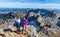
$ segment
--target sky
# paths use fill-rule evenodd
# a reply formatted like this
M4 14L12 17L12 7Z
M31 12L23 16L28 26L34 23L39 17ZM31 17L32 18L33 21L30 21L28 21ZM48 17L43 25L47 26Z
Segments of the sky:
M0 0L0 8L50 8L54 9L55 8L59 8L60 10L60 0Z

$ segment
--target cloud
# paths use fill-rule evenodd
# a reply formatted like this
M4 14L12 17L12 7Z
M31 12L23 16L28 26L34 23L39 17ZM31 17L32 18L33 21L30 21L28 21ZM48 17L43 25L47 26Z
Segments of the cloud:
M60 0L0 0L0 8L59 8L60 10Z
M0 2L29 2L40 3L60 3L60 0L0 0Z
M25 3L13 2L12 3L8 2L9 3L6 2L4 3L0 3L0 8L47 8L45 9L49 8L56 9L60 9L60 2L59 4L55 3L57 4L53 3L44 3L46 4L40 3Z
M0 2L18 2L20 0L0 0Z

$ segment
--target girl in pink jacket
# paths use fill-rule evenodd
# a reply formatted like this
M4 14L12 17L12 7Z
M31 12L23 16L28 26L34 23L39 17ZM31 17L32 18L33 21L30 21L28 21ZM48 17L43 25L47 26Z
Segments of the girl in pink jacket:
M25 30L28 25L28 16L25 16L27 17L23 19L23 26Z

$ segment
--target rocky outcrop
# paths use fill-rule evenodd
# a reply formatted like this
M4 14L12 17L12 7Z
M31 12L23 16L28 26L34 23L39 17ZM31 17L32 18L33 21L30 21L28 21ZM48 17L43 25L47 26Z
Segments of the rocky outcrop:
M22 32L20 32L20 34L18 34L15 32L16 31L16 27L13 26L14 23L14 19L6 19L7 21L4 22L4 20L1 20L1 23L0 23L0 35L1 37L60 37L60 28L56 24L57 23L57 18L56 18L57 16L55 17L56 14L54 16L51 17L45 17L45 16L43 17L40 15L40 13L34 13L34 12L27 13L29 14L29 22L28 23L30 24L27 27L25 31ZM16 15L18 16L21 15L21 17L25 17L27 14L23 12L18 12L18 13L15 13L15 15ZM36 31L40 29L40 31ZM39 25L37 24L38 21ZM4 23L3 22L4 22ZM3 24L2 24L3 23ZM38 25L38 26L37 26ZM25 33L25 34L24 34Z

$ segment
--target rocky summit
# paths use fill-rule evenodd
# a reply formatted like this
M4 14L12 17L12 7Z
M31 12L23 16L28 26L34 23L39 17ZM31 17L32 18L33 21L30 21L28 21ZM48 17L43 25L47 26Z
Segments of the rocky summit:
M3 17L1 14L2 19L0 19L0 37L60 37L60 14L59 14L56 12L51 11L47 10L40 10L42 11L32 10L29 11L27 10L23 11L18 11L14 12L10 13L12 12L9 13L9 12L3 15ZM18 15L16 16L20 15L21 19L25 17L26 17L27 13L29 16L28 21L28 25L24 31L20 31L18 35L16 32L16 27L12 24L14 24L14 20L13 15ZM35 11L36 11L36 12L35 13ZM8 17L10 18L7 18Z

